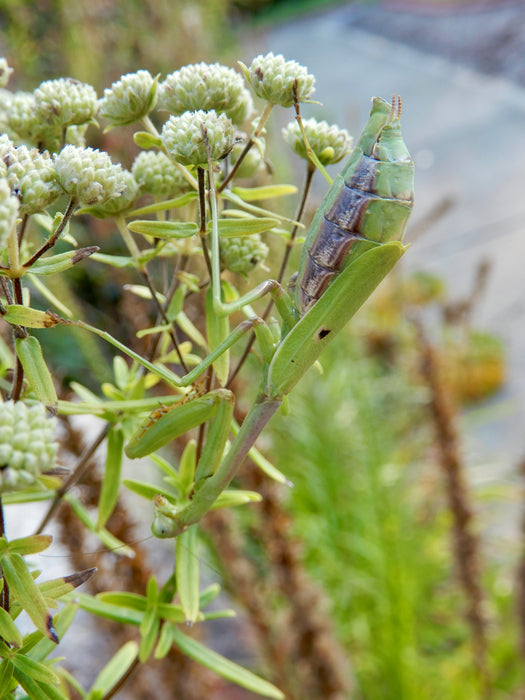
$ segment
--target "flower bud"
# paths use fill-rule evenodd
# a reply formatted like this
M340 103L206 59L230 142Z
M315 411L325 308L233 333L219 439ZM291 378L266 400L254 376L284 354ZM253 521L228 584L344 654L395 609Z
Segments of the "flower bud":
M43 210L57 198L62 192L57 180L53 161L47 152L41 153L35 148L30 149L22 145L11 149L10 153L4 157L4 161L7 166L7 179L13 194L17 195L20 201L20 213L29 215Z
M130 209L137 197L138 193L138 185L133 176L129 171L123 169L118 179L123 183L123 188L119 196L111 198L101 204L89 208L89 213L99 218L105 218L111 216L116 216L122 214Z
M194 112L186 112L180 116L172 116L163 127L161 138L168 155L174 160L184 165L198 165L203 166L207 164L207 157L205 135L208 141L212 160L217 161L224 157L230 152L235 140L234 128L230 119L224 114L219 115L213 110L206 112L202 110Z
M111 198L120 196L126 186L122 168L119 164L113 164L108 154L92 148L81 148L71 145L66 145L55 158L55 166L57 179L63 190L82 206L87 206L104 203Z
M212 64L200 63L186 66L167 76L166 80L159 86L159 107L168 111L175 115L179 115L186 111L213 110L218 114L224 113L236 124L242 124L250 115L253 110L253 104L250 93L246 89L241 76L234 70L218 63Z
M187 182L175 164L163 152L143 151L136 158L132 166L132 172L135 179L143 191L161 197L169 197L177 194L187 188Z
M8 124L10 134L20 140L36 143L36 133L38 129L38 120L35 109L35 102L33 93L15 92L12 97L8 112Z
M228 270L245 275L252 271L254 268L265 260L268 254L269 250L267 245L261 241L259 234L251 234L253 235L238 237L222 237L220 240L220 257L222 265Z
M278 104L284 107L293 106L295 97L299 103L307 101L313 93L315 80L314 76L308 73L306 68L295 61L286 61L282 55L274 56L273 52L264 56L260 55L253 60L249 68L240 63L242 69L249 84L257 96L272 104Z
M325 121L318 122L315 118L303 120L303 124L308 142L310 146L322 165L330 165L338 162L350 152L353 140L345 129L341 129L336 125L330 125ZM297 155L304 159L308 159L305 143L298 123L295 119L286 126L282 131L283 138Z
M40 403L30 406L20 401L16 402L10 400L6 402L0 402L0 493L22 489L37 482L40 475L53 469L59 444L54 439L56 424L56 418L47 418L44 405Z
M34 92L35 110L38 121L44 126L58 127L62 129L70 125L84 124L94 119L98 106L97 96L93 87L89 85L70 78L61 78L54 80L44 81Z
M251 178L260 170L264 167L264 139L258 138L255 145L251 148L243 159L239 167L236 172L236 178ZM230 159L232 166L236 163L242 152L245 144L242 142L236 142L233 147L230 154Z
M99 115L109 121L112 126L124 126L138 121L144 117L154 108L156 101L156 89L157 83L147 70L140 70L135 73L126 74L118 81L104 91L104 96L99 103Z
M15 225L19 214L19 200L11 194L10 188L6 179L0 179L0 248L6 249L7 239L11 231Z

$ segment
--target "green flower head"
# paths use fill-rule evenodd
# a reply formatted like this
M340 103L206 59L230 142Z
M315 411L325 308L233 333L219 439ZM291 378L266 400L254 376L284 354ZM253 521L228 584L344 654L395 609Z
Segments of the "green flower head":
M136 158L132 166L132 171L135 179L143 191L158 196L162 196L169 197L177 194L187 188L187 182L174 162L167 157L163 152L143 151Z
M257 96L272 104L278 104L284 107L293 106L295 97L299 102L308 101L313 93L315 80L314 76L308 73L306 68L295 61L288 61L280 54L275 56L272 52L264 56L260 55L253 60L249 68L240 62L241 67L250 86Z
M205 135L208 141L212 160L217 161L226 156L230 151L235 141L234 127L230 119L224 114L218 114L213 110L206 112L202 110L194 112L186 112L180 116L171 116L164 126L161 135L163 144L170 158L184 165L198 165L203 166L207 164L207 157Z
M269 251L268 246L262 242L258 233L253 235L238 237L223 237L220 241L220 256L222 265L230 271L246 275L265 260Z
M94 119L98 108L98 102L96 93L93 87L89 85L70 78L61 78L45 81L34 91L35 109L37 120L43 126L64 128L71 125L84 124Z
M20 401L15 402L11 401L0 402L0 493L22 489L36 483L41 474L49 471L54 467L59 444L55 440L56 418L47 418L44 404L37 404L30 406Z
M20 213L29 215L43 210L62 194L62 190L56 179L54 164L50 155L46 152L41 153L35 148L30 148L22 145L12 149L4 159L7 166L7 179L13 194L17 195L20 201Z
M253 102L250 94L246 89L241 75L232 69L217 63L213 64L200 63L185 66L169 75L159 87L159 107L175 115L179 115L187 111L195 111L199 110L208 111L213 110L218 114L225 113L235 124L242 125L253 112Z
M0 248L6 249L7 239L11 231L15 225L19 214L19 201L17 197L12 196L10 187L6 179L2 178L0 181Z
M66 145L55 158L55 166L57 179L63 190L82 206L89 206L101 204L112 198L120 196L126 187L126 183L122 167L118 164L113 164L108 154L92 148L82 148L71 145Z
M112 126L122 126L131 124L143 118L155 107L157 82L147 70L140 70L135 73L126 74L118 81L104 91L104 95L99 104L99 115L109 121Z
M336 125L330 125L325 121L318 122L314 117L303 121L304 128L309 145L318 158L322 165L330 165L338 162L350 152L353 140L345 129L341 129ZM295 153L304 159L308 159L305 143L298 123L295 119L282 130L283 137Z

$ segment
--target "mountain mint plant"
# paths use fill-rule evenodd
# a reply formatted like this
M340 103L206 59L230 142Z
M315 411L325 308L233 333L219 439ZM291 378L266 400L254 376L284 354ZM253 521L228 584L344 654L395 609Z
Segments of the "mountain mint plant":
M236 69L214 63L183 66L163 79L141 69L120 78L98 98L93 87L69 78L45 81L31 93L9 92L9 63L0 60L4 134L0 139L0 310L2 333L0 337L0 568L3 586L0 605L0 697L68 699L72 684L84 698L108 699L138 664L165 657L173 646L225 678L267 698L285 698L277 687L219 655L188 635L188 626L232 613L206 609L218 591L201 588L198 566L199 521L212 509L246 506L261 499L258 493L231 486L246 458L282 484L287 478L256 451L255 440L292 389L404 252L401 239L412 204L412 164L399 130L400 105L375 98L370 119L343 174L349 180L362 158L369 172L369 189L359 195L359 218L338 176L311 227L297 279L287 289L289 256L303 230L302 217L315 165L335 164L348 153L351 140L346 131L315 120L300 121L300 103L311 101L315 79L303 66L270 53ZM153 536L176 539L170 577L159 584L153 575L143 595L122 591L93 596L73 590L93 574L91 570L50 581L33 569L31 555L48 548L51 539L43 533L65 499L102 544L126 548L106 528L118 501L130 492L147 500ZM72 622L77 607L137 628L141 640L128 642L86 691L64 670L57 658L46 659ZM57 416L96 416L104 424L86 452L105 445L104 474L96 513L88 512L79 496L88 462L82 456L65 477L56 440ZM87 321L71 281L76 265L93 279L125 281L125 295L135 295L137 314L120 338ZM291 109L297 120L283 132L288 146L306 160L305 186L295 216L278 205L297 188L276 182L266 161L264 136L274 107ZM86 344L63 346L58 354L84 353L82 360L89 368L63 388L57 371L60 361L44 341L58 329L84 336ZM17 540L8 538L12 503L30 509L34 499L46 504L45 516L34 534ZM104 150L104 133L133 125L134 134L121 160ZM141 480L121 479L123 457L145 459ZM259 367L256 380L235 381L249 355ZM97 359L113 352L113 381L98 381L103 369ZM36 630L24 637L15 619L24 608ZM249 407L244 385L260 386ZM108 231L121 239L118 251L108 246ZM394 177L397 199L385 192ZM108 319L114 314L110 300L102 311ZM49 611L54 599L61 601L58 613ZM375 176L383 161L389 161L380 178ZM160 468L163 484L151 473ZM276 279L264 277L270 266ZM345 216L332 217L338 206ZM103 230L94 218L106 219Z

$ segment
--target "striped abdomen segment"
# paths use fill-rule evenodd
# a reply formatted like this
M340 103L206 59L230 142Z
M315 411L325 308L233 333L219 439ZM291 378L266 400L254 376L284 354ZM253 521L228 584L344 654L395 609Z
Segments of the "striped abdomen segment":
M404 144L399 127L399 118L380 129L373 139L368 139L369 133L365 131L369 153L365 153L359 146L364 144L363 137L340 175L336 180L316 215L306 241L296 287L296 303L302 315L318 300L332 280L348 263L352 258L373 246L393 240L401 240L413 205L413 163Z

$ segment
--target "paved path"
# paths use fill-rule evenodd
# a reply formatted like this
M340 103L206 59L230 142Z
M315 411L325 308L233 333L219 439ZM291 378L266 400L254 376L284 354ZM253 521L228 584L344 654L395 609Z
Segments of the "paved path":
M417 164L416 201L412 230L443 198L453 198L454 206L415 241L405 260L406 266L436 272L445 278L454 297L469 291L478 262L486 257L492 265L487 288L477 307L475 325L500 333L508 348L509 380L504 390L491 402L496 405L488 421L468 434L471 454L486 464L477 471L479 479L492 478L492 459L498 463L498 476L515 474L516 461L525 453L525 318L524 314L525 256L525 89L509 80L485 74L446 59L360 28L378 26L384 18L378 8L349 5L270 30L261 45L261 51L271 50L304 63L317 78L317 97L324 105L317 113L344 126L357 135L367 117L371 95L389 96L394 92L402 94L404 136ZM487 14L486 23L497 26L496 15Z

